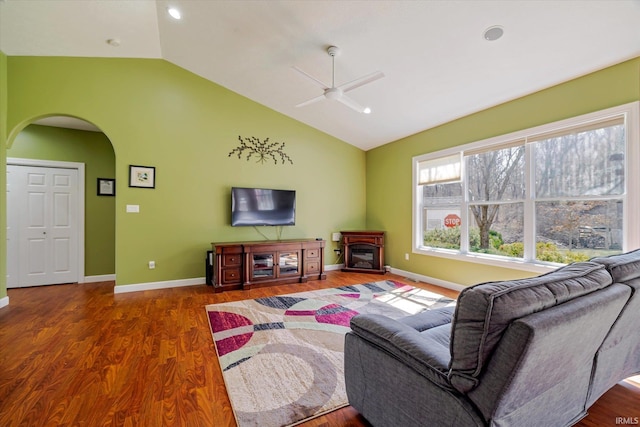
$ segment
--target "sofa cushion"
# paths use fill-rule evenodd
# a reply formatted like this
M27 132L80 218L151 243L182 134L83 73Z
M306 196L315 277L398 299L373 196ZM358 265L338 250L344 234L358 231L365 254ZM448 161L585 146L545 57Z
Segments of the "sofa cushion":
M612 283L611 276L600 263L585 262L567 265L547 274L527 279L483 283L465 289L459 294L452 325L451 348L451 357L449 379L453 387L462 392L467 392L475 387L482 368L510 322L521 317L555 306L572 299L606 287Z
M594 258L590 261L605 265L605 266L612 276L615 282L626 282L640 277L640 249L634 251L622 254L614 255L606 257L600 257Z

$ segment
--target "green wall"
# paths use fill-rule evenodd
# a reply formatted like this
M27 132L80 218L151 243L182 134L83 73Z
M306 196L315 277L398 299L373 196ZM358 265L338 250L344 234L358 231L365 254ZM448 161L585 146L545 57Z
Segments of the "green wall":
M0 51L0 147L5 147L8 133L7 126L7 58L5 54ZM0 298L7 297L6 284L6 243L0 245ZM0 204L0 241L6 242L6 196L0 196L1 203ZM0 188L6 189L6 173L5 150L0 149Z
M93 276L115 274L115 197L97 196L97 178L115 178L115 157L111 143L103 133L34 125L28 125L17 137L7 152L7 157L74 162L85 163L85 276Z
M473 284L481 281L510 279L529 276L533 273L412 253L412 157L419 155L524 129L639 100L640 96L640 57L507 103L462 118L366 152L367 188L367 226L372 229L382 229L386 231L385 248L385 263L400 269L460 284ZM411 254L408 262L404 257L405 252Z
M332 231L365 227L365 155L363 151L247 99L162 60L139 59L35 57L7 57L8 96L7 119L8 138L6 142L10 147L26 125L39 118L52 115L71 115L98 125L112 144L115 155L116 196L115 200L116 220L115 266L118 285L185 279L204 276L205 254L213 241L263 240L253 228L229 226L230 186L257 186L297 190L297 226L282 228L282 239L318 237L330 241ZM286 143L285 151L295 164L260 163L228 156L238 144L238 135ZM128 188L128 166L132 165L156 166L156 189ZM334 245L329 242L325 252L327 264L335 263ZM140 214L125 213L125 207L130 204L140 205ZM275 229L262 230L270 238L276 238ZM151 259L157 263L153 271L146 266ZM0 217L6 221L4 209Z

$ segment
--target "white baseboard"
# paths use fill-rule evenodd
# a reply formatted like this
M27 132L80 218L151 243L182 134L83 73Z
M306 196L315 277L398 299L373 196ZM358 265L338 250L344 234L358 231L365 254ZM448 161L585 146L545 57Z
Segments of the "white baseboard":
M6 296L2 298L0 298L0 308L4 307L9 305L9 298L10 297Z
M467 287L457 283L445 281L440 279L435 278L410 272L398 269L391 267L391 273L403 276L415 281L420 281L453 290L460 291Z
M114 286L114 294L152 290L163 289L177 287L198 285L206 283L204 277L201 278L185 279L169 281L141 283L139 284L119 285ZM115 280L115 275L106 275L102 276L90 276L85 278L85 282L97 282L111 280ZM338 270L344 267L344 264L336 264L332 265L325 265L325 271Z
M150 290L163 289L177 287L198 285L206 283L204 277L200 278L186 279L158 282L153 282L125 285L118 285L114 286L114 294ZM97 282L111 280L115 280L115 275L106 275L102 276L92 276L84 278L86 282ZM325 265L325 271L338 270L344 267L344 264L336 264L332 265Z
M114 294L151 290L164 289L178 287L200 285L205 285L205 277L200 278L186 279L158 282L151 282L138 284L120 285L114 286Z
M205 284L205 278L184 279L168 281L123 285L118 285L114 286L114 294L171 288L176 287L203 285ZM390 272L402 276L415 281L419 281L454 290L459 291L463 290L466 286L456 283L446 281L428 276L423 275L390 267ZM325 265L325 271L339 270L343 268L345 264L335 264L331 265ZM93 278L101 278L97 281L115 280L115 275L111 278L106 278L107 276L111 277L111 275L105 275L103 276L89 276L87 281ZM0 308L2 305L2 300L0 300ZM8 296L6 298L8 305Z
M108 281L115 281L116 279L116 275L114 274L109 274L105 275L85 276L83 284L84 283L92 283Z

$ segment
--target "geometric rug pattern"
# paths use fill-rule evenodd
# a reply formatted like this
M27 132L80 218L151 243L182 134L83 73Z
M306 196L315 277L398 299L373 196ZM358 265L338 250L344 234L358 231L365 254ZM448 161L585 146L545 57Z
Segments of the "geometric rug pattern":
M270 427L291 426L348 405L344 383L344 335L349 329L350 318L359 313L375 313L397 318L435 308L456 304L450 298L392 280L376 282L241 301L207 305L206 309L227 392L239 427Z

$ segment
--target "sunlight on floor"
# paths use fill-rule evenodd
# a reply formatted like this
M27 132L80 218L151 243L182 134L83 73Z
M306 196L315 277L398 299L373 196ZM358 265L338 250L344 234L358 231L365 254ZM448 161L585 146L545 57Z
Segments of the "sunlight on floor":
M636 376L633 376L626 379L624 381L629 384L635 387L640 388L640 375Z
M398 308L410 314L416 314L426 309L446 306L451 305L456 305L454 301L442 295L418 288L414 288L410 287L402 287L378 297L378 300Z

